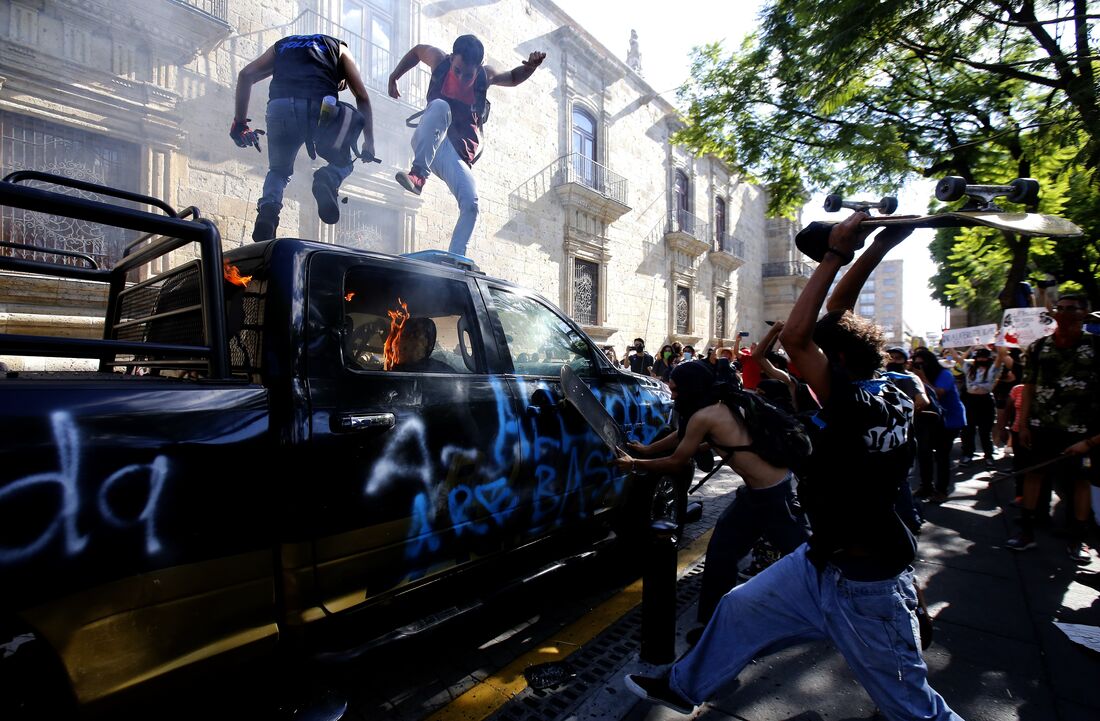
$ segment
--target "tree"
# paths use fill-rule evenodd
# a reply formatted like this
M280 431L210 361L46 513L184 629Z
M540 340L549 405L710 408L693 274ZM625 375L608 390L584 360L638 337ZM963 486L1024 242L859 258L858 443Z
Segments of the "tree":
M1096 76L1098 56L1089 36L1090 8L1087 0L854 0L773 0L762 12L761 30L730 56L717 44L696 49L691 79L680 94L688 103L686 126L676 138L699 153L713 153L770 190L770 213L792 215L806 190L890 192L907 178L957 175L976 183L1035 176L1044 184L1043 210L1096 212L1086 207L1100 180L1100 106ZM1075 276L1096 302L1096 266L1079 268L1057 248L1047 254L1024 238L985 236L982 258L1010 264L1005 288L1013 287L1038 260ZM963 300L973 293L957 283L962 265L944 261L978 241L967 231L939 261L951 280L940 284L940 292ZM1092 225L1083 250L1095 254L1098 227Z

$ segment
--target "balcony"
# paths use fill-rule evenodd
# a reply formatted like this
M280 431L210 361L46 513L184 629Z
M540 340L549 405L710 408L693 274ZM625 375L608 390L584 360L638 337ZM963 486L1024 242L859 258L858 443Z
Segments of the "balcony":
M170 0L172 3L191 8L198 12L222 23L227 24L228 17L227 12L228 0Z
M563 205L578 210L595 217L605 223L613 222L632 209L628 204L628 181L604 166L580 154L573 153L560 158L551 165L551 175L553 187Z
M388 79L397 62L390 49L379 45L312 10L305 10L289 24L286 35L326 34L345 42L359 69L365 85L388 99ZM400 101L418 109L424 106L431 75L421 63L404 75L399 83ZM193 0L200 4L210 4L210 0L205 3L200 0ZM225 0L214 0L214 2L224 4Z
M671 249L682 252L691 258L697 258L713 248L712 244L709 240L708 222L683 210L679 210L669 214L665 234L665 240Z
M745 245L743 241L736 239L725 233L717 233L715 239L715 243L708 256L713 264L732 272L740 268L745 262Z
M812 274L815 267L803 261L784 261L764 264L762 268L762 275L764 278L793 276L794 277L809 278Z

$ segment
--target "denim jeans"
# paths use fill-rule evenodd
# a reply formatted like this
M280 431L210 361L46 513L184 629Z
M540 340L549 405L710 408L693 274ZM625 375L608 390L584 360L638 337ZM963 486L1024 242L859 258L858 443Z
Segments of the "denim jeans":
M961 720L927 682L927 668L921 655L918 622L914 612L917 602L911 568L896 577L880 581L858 582L845 579L832 564L819 571L807 558L804 544L722 598L719 606L696 646L671 667L670 686L679 694L698 705L713 697L755 657L806 641L830 639L886 718L898 721L921 719Z
M450 242L449 251L464 256L475 226L479 211L479 202L476 185L471 169L460 157L446 135L451 122L451 112L449 104L445 100L437 99L430 102L420 117L420 121L413 135L412 146L414 152L413 169L427 179L433 172L442 179L458 202L459 214Z
M281 205L285 189L290 182L297 154L307 139L311 124L316 125L318 117L310 111L308 98L277 98L269 101L266 113L269 170L265 178L262 195L258 204L273 203ZM326 165L340 184L350 175L354 167L354 162L346 166L335 166L330 163Z
M708 621L723 596L737 583L738 561L749 552L756 541L763 537L783 554L789 553L806 541L808 534L802 517L796 515L793 510L796 505L792 486L793 474L789 474L782 482L767 488L755 489L744 486L738 489L733 500L718 518L706 553L706 560L698 609L698 619L702 624Z

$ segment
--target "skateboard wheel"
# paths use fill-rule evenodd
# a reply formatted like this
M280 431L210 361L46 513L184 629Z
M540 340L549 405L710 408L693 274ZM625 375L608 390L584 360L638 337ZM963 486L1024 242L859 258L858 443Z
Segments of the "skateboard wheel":
M946 202L954 201L963 197L966 193L967 182L964 178L957 176L946 176L939 181L936 186L935 191L936 198L941 201Z
M843 200L842 196L835 194L830 194L826 196L824 203L824 209L828 212L835 212L840 210L842 206Z
M897 198L893 196L886 196L881 199L879 206L880 212L884 214L891 214L895 212L898 206Z
M1005 198L1010 202L1030 205L1038 202L1039 184L1037 180L1030 178L1017 178L1010 182L1009 186L1013 189Z

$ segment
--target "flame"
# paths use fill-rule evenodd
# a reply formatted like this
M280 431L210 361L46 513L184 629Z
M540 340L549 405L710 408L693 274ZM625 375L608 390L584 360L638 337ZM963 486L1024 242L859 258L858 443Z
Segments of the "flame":
M242 276L239 270L236 266L230 265L227 260L223 266L223 276L226 282L243 287L246 287L251 280L253 276Z
M354 297L357 293L354 291L350 291L344 296L344 300L347 302L351 302Z
M384 344L383 370L390 370L396 365L400 363L399 350L399 342L406 322L410 316L407 305L399 296L397 302L399 307L392 310L388 310L387 313L391 320L390 329Z

